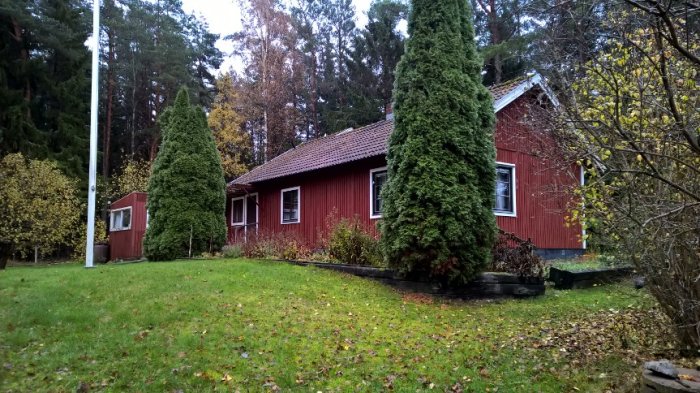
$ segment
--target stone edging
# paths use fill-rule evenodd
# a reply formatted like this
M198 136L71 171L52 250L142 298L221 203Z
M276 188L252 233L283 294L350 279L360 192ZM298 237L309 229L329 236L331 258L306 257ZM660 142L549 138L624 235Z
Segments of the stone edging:
M575 272L559 269L555 267L550 267L549 280L555 282L555 289L571 289L586 288L598 284L604 284L618 281L630 275L635 270L630 267L611 268L591 270L587 271Z
M433 283L402 279L394 270L366 266L289 260L273 260L277 262L283 262L301 266L309 266L341 272L367 278L374 279L399 289L458 298L489 297L505 296L528 297L542 295L545 291L544 279L537 278L519 277L513 274L505 273L484 272L474 281L464 288L454 289L444 289Z

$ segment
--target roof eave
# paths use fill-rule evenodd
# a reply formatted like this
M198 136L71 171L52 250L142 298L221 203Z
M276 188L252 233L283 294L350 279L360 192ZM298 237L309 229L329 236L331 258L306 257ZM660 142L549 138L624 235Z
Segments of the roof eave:
M539 73L535 72L534 75L526 79L517 87L510 92L494 102L494 112L498 112L520 97L535 86L539 86L545 93L555 107L559 107L559 102L556 98L551 90L547 85L543 78Z

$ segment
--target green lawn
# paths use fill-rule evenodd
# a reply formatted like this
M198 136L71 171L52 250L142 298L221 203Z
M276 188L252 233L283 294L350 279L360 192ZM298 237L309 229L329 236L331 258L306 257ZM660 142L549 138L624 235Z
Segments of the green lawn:
M547 290L547 295L531 300L455 301L401 293L379 283L329 271L280 263L236 260L201 260L102 266L88 270L76 265L48 267L16 267L0 272L0 391L74 391L82 384L94 391L151 391L155 392L240 391L410 391L536 392L603 391L607 386L619 387L636 369L632 362L643 356L645 328L656 315L650 297L623 284L576 291Z
M564 270L575 272L579 272L619 267L630 266L629 264L624 264L610 256L600 255L592 258L588 258L564 259L549 261L547 265Z

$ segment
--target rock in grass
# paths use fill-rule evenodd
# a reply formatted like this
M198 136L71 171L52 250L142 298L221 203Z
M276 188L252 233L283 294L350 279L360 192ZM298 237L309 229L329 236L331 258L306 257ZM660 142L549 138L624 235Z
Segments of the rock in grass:
M645 362L644 369L649 370L658 375L671 379L678 379L678 370L670 361L663 359L664 360Z
M641 276L639 277L635 277L633 281L636 289L640 289L644 288L645 284L645 277Z

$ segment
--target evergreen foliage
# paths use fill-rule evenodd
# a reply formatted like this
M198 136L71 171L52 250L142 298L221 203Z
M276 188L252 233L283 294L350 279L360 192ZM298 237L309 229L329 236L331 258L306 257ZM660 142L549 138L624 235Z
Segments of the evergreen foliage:
M489 262L496 231L495 220L492 210L495 184L495 150L493 142L494 117L491 98L480 80L480 60L476 51L469 7L465 0L416 0L412 3L406 52L398 65L395 88L395 130L390 139L388 158L388 181L384 189L382 248L388 263L408 275L429 278L446 285L459 285L469 281Z
M173 106L166 109L159 120L163 131L163 141L154 164L148 187L148 207L150 219L144 242L144 255L151 260L170 260L187 255L190 248L193 254L220 248L224 244L226 237L225 208L225 183L220 159L204 113L199 107L191 106L187 89L183 88L178 94Z
M19 152L31 158L55 160L64 173L82 180L86 178L88 151L89 52L84 44L88 36L89 22L83 13L84 5L81 1L70 0L58 2L32 2L28 1L4 2L0 6L0 23L4 26L0 30L0 155Z

